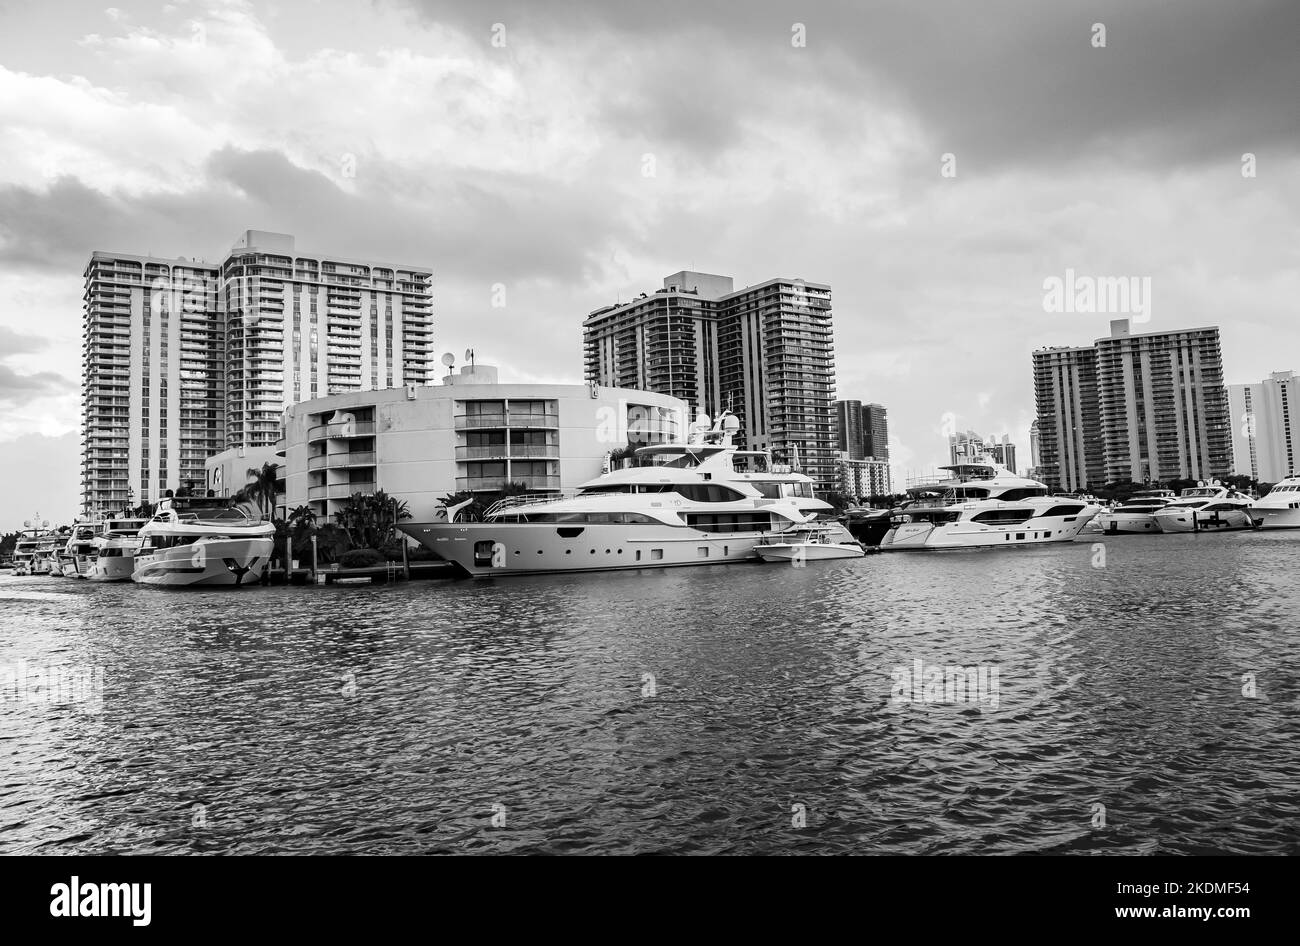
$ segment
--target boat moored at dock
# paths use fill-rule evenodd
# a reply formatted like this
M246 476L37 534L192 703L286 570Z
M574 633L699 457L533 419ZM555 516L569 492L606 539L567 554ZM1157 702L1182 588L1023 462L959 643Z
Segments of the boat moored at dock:
M1161 531L1155 519L1155 514L1177 498L1171 489L1153 489L1136 492L1127 500L1098 516L1101 531L1106 534L1133 533L1155 533Z
M915 498L898 509L880 546L882 551L1005 548L1034 544L1069 542L1100 512L1099 506L1075 499L1049 495L1045 484L1014 474L984 454L964 462L941 468L952 471L953 476L934 483L908 489Z
M1251 508L1250 514L1261 529L1277 529L1300 528L1300 476L1288 476L1272 487L1268 494L1257 500Z
M139 544L138 534L147 521L141 520L122 519L107 521L103 532L97 538L94 558L81 576L93 581L131 581L136 551Z
M799 564L809 561L854 558L861 558L867 553L857 541L845 541L838 531L829 529L822 525L795 526L786 532L763 539L754 548L759 558L766 562L787 562Z
M580 486L576 495L543 494L509 497L491 506L480 523L456 521L464 504L450 507L446 522L407 522L398 527L441 558L456 565L460 574L473 577L665 567L756 561L755 546L764 538L817 521L841 541L852 542L852 536L833 518L835 508L814 496L811 478L773 463L767 451L741 451L731 442L740 422L725 411L710 430L708 417L700 415L687 443L642 447L635 452L634 466L614 470Z
M172 586L256 584L270 563L275 528L271 523L251 518L238 506L223 504L217 499L164 499L157 514L140 529L131 579L140 584Z
M1156 511L1152 516L1160 532L1167 533L1179 532L1228 531L1256 528L1251 511L1255 501L1250 497L1215 482L1184 489L1179 497Z

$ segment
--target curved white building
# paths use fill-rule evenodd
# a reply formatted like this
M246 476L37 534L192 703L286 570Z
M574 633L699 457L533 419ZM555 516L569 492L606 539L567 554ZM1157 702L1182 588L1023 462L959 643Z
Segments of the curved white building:
M309 504L321 518L334 515L352 494L380 490L405 502L415 520L433 519L440 497L462 491L493 493L509 482L523 483L532 493L572 489L604 472L607 454L630 444L651 445L677 440L685 430L686 403L668 395L580 384L499 384L493 366L467 367L436 385L414 385L382 390L351 392L314 399L285 409L281 448L286 510ZM244 484L228 481L219 492L232 492Z

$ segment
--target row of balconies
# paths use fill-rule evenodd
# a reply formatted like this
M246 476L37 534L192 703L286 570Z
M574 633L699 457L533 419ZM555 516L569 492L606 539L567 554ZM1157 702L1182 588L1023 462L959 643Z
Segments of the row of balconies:
M309 442L335 438L347 438L373 436L375 432L375 424L371 422L354 422L319 425L309 429L307 438Z
M355 493L370 494L375 493L375 483L370 481L339 484L330 484L319 486L309 486L308 491L308 500L346 499Z
M313 455L308 458L308 470L339 469L376 465L376 453L372 451L354 451L350 452L329 453Z
M559 428L558 414L530 414L503 413L495 414L455 415L454 426L456 430L491 428Z

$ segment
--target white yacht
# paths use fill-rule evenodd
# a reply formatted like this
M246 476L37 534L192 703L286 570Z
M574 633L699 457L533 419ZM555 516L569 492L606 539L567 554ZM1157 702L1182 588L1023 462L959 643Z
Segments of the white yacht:
M94 557L84 572L80 572L81 576L93 581L129 581L132 577L135 555L139 543L138 534L147 520L119 519L106 521L104 529L97 539Z
M807 561L864 557L866 553L862 545L854 540L845 541L838 531L830 529L820 522L805 526L797 526L787 532L763 539L756 545L755 550L760 559L766 562L786 562L801 564Z
M131 578L137 583L172 586L254 584L260 580L269 562L273 546L274 528L272 523L249 518L241 508L216 499L162 499L158 513L140 529Z
M983 453L942 469L951 471L953 475L938 482L907 490L915 498L898 509L880 546L882 551L1000 548L1071 541L1100 510L1097 505L1070 498L1048 495L1048 488L1040 482L1014 474Z
M96 557L97 551L97 541L103 531L104 522L82 521L74 524L66 544L61 554L62 574L66 577L86 577Z
M55 536L48 528L48 521L34 525L32 520L27 520L18 535L13 555L14 575L25 576L48 573L48 559L55 551Z
M1167 504L1155 512L1153 518L1160 532L1175 532L1225 531L1255 528L1252 516L1253 499L1216 482L1182 490L1178 499Z
M1300 528L1300 474L1286 477L1272 487L1268 494L1256 501L1251 509L1252 517L1262 529Z
M1098 518L1101 526L1101 531L1106 534L1131 533L1155 533L1161 531L1155 520L1155 513L1176 499L1175 494L1169 489L1154 489L1136 492L1126 501L1108 511L1102 512Z
M698 565L756 560L755 547L760 540L815 521L824 526L837 541L854 541L842 525L833 521L834 507L814 496L812 479L783 466L773 465L767 451L741 451L731 442L740 422L729 412L723 412L710 430L708 416L699 416L687 443L638 448L632 466L614 470L580 486L576 495L550 494L509 497L491 506L480 523L456 520L465 503L448 508L448 521L403 523L398 527L469 577L477 577Z

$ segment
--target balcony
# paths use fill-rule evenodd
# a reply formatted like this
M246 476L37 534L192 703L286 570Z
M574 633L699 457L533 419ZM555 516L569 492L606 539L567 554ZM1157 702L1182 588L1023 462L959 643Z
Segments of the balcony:
M513 414L504 414L456 415L455 420L455 429L459 430L472 429L513 427L511 428L558 428L558 414Z
M312 441L330 438L350 438L368 436L373 436L375 432L375 425L372 421L367 423L341 423L321 425L311 428L308 433L308 440Z
M462 460L525 458L559 459L559 445L523 445L505 443L482 446L456 446L456 459Z
M530 490L534 491L559 489L560 476L519 476L509 477L501 476L499 477L457 477L456 482L457 491L494 491L502 489L509 482L522 483Z
M361 466L373 466L376 462L376 453L372 451L358 451L316 455L308 458L308 470L333 469L338 469Z
M355 493L373 494L375 490L375 485L374 481L369 481L309 487L308 494L309 500L346 499Z

